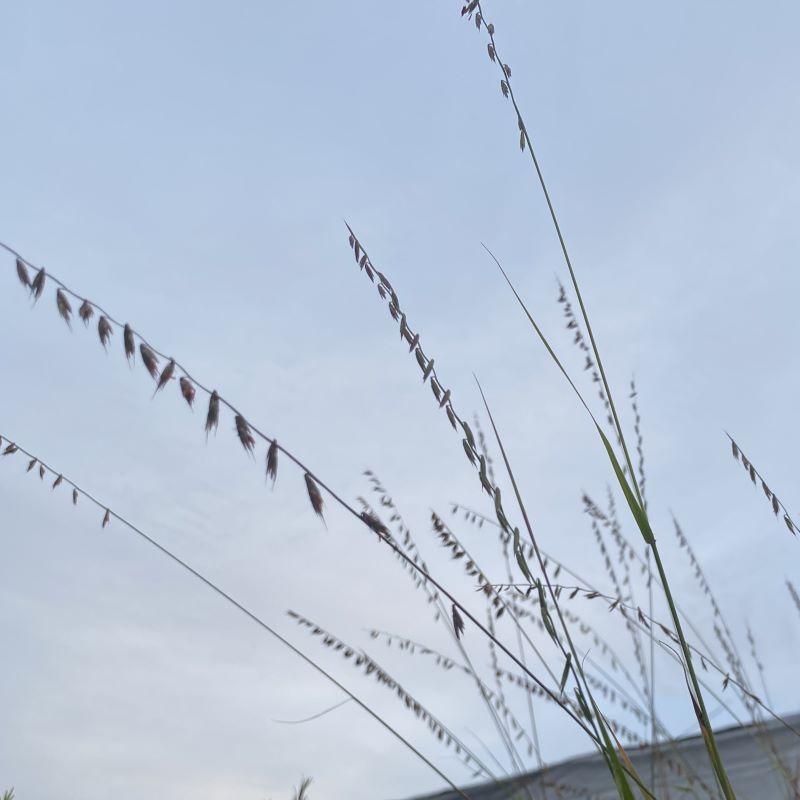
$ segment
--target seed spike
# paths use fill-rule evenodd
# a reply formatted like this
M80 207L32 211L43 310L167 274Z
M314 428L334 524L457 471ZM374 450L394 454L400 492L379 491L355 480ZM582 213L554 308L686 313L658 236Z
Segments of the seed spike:
M150 347L141 342L140 347L140 352L143 363L151 377L151 378L156 379L158 375L158 359Z
M31 282L30 290L35 302L40 298L44 290L46 275L45 269L41 268Z
M216 431L219 420L219 396L216 390L214 390L210 397L205 428L207 437L212 430Z
M30 290L31 284L31 280L25 263L18 256L16 259L16 267L17 275L22 285Z
M166 386L172 378L175 370L175 359L171 359L164 368L159 377L157 385L155 390L153 396Z
M56 293L56 303L59 314L64 320L71 330L71 320L72 308L66 295L60 287Z
M94 313L94 308L88 300L84 299L79 309L79 315L82 320L87 327Z
M464 622L454 603L452 606L452 617L454 629L457 639L460 639L464 633L465 627Z
M324 523L323 510L323 499L319 489L314 480L307 471L304 476L309 497L312 507L316 514L322 518Z
M113 329L108 319L103 315L101 315L98 321L98 333L102 346L107 350L108 345L110 338L113 333Z
M135 360L135 348L134 335L130 325L126 323L124 327L123 336L124 347L127 360L132 364Z
M271 479L274 486L277 477L278 455L279 451L277 441L273 440L271 443L267 453L266 462L266 474L268 479Z
M196 392L195 388L189 379L184 376L182 376L179 381L181 394L191 408L193 408Z
M252 454L255 446L255 440L248 424L244 418L240 414L236 414L235 419L236 432L242 445L247 452Z

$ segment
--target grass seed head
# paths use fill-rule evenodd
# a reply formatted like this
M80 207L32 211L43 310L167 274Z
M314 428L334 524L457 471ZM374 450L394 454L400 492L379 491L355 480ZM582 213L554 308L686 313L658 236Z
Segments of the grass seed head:
M56 301L58 312L71 330L71 320L72 308L66 295L60 287L56 293Z
M240 441L245 450L249 453L253 452L255 445L255 439L246 420L238 413L235 417L235 421L236 431Z
M155 380L158 376L158 359L150 347L141 342L140 347L140 352L143 363L151 377Z
M273 440L269 447L266 458L266 472L267 478L272 480L274 486L277 477L278 457L278 445L276 440Z
M41 296L44 290L46 275L45 269L41 268L37 273L32 282L30 290L34 298L34 301L38 300Z
M157 385L154 394L165 387L173 377L175 369L175 359L171 359L164 368L159 377Z
M79 316L87 327L94 313L94 308L88 300L84 299L79 309Z
M306 472L304 476L308 494L312 507L316 514L323 518L323 498L317 485L309 473Z
M113 329L108 319L103 315L101 315L98 321L98 335L104 348L107 348L110 338L113 333Z
M134 335L130 325L126 323L124 327L123 336L124 348L126 356L129 362L135 361L135 348Z
M218 427L220 402L218 393L215 389L210 396L205 429L207 435Z
M20 258L16 258L16 267L17 275L22 285L30 290L31 284L31 280L25 263Z
M192 408L196 396L196 392L195 388L189 379L184 376L182 376L179 381L180 389L182 395L188 405Z

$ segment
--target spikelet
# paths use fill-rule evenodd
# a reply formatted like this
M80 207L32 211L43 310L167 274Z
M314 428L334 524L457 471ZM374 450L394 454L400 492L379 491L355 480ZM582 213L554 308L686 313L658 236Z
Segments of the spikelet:
M103 518L101 527L104 528L109 524L110 520L110 510L106 508L105 513Z
M44 268L41 268L32 281L30 289L35 301L40 298L44 290L46 275Z
M79 309L79 315L82 320L87 327L94 313L94 308L88 300L84 299Z
M189 379L183 376L179 380L181 394L191 408L193 408L196 392L195 388Z
M60 315L64 320L71 330L71 320L72 308L66 295L60 287L56 293L56 302L58 311Z
M464 632L465 628L464 622L454 603L452 606L452 618L454 629L457 639L460 639Z
M252 453L255 446L255 440L248 424L244 418L240 414L236 414L235 419L236 432L243 447L248 453Z
M323 518L323 499L319 489L315 482L309 473L306 472L304 476L310 502L316 514Z
M165 366L158 379L158 383L154 392L154 396L160 390L164 388L172 378L175 370L175 360L171 359L167 365Z
M158 375L158 359L150 348L142 342L140 345L140 352L143 363L151 377L151 378L156 379Z
M40 464L39 469L39 474L40 480L43 480L45 476L45 469L44 465Z
M389 537L390 533L388 529L378 517L377 515L370 511L364 510L359 515L363 522L372 530L382 538Z
M51 489L53 490L59 487L63 481L63 475L59 474L53 483Z
M26 472L30 472L36 465L39 461L35 458L32 458L29 462L29 463L26 469Z
M14 443L9 443L3 451L3 455L8 455L16 453L18 449Z
M278 457L278 445L276 440L273 440L269 447L266 458L266 474L267 478L272 480L274 486L277 477Z
M135 348L134 335L130 325L126 323L124 327L123 336L123 340L126 357L130 363L135 360Z
M31 280L25 263L20 258L16 258L16 267L17 275L22 285L29 289L31 286Z
M74 488L73 489L72 494L72 498L73 506L77 505L78 497L78 490Z
M213 430L217 430L219 419L219 395L215 389L210 396L206 422L205 425L206 437Z
M98 321L98 333L101 343L105 349L107 349L110 337L113 333L113 329L108 319L103 315L101 315Z

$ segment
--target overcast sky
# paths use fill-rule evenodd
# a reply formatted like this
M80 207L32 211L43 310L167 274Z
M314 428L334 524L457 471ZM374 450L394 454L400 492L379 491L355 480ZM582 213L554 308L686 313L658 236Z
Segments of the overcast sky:
M0 9L1 239L147 336L305 461L348 501L368 491L361 471L372 467L389 487L432 565L466 602L474 603L473 584L438 551L427 517L455 499L492 513L461 448L376 292L353 263L342 220L346 217L397 290L409 319L466 417L480 409L473 371L486 389L544 546L609 589L579 497L584 490L603 498L611 474L588 421L555 370L479 243L490 245L589 392L555 298L565 269L528 158L518 150L516 123L481 35L459 16L460 2L159 3L31 2ZM795 2L616 3L485 0L543 166L628 426L633 421L624 400L632 373L639 383L652 518L677 590L708 632L710 617L671 532L670 512L682 521L744 651L746 623L756 634L775 709L794 712L800 623L783 581L800 581L800 549L731 458L724 430L733 434L792 512L797 513L797 319L800 185L799 10ZM352 703L306 724L284 726L342 701L341 692L115 521L103 531L99 512L25 474L25 458L0 460L0 787L16 785L19 800L170 798L260 800L286 798L303 773L315 776L314 800L400 798L441 786L440 780ZM310 510L301 473L282 460L274 492L265 487L261 442L254 461L242 452L228 415L206 445L202 406L189 413L174 386L157 397L141 363L127 367L118 332L108 354L78 322L71 334L56 313L52 285L35 309L15 278L13 258L0 254L0 435L16 440L195 565L336 674L458 781L470 774L395 698L291 624L283 612L292 607L377 657L407 688L478 749L475 734L499 752L493 729L468 682L369 640L365 627L396 631L452 653L452 643L396 561L330 502L326 529ZM537 707L544 758L555 761L589 747L555 708ZM675 735L694 730L681 675L666 663L659 675L660 711ZM458 526L492 578L505 576L491 533ZM473 628L466 639L475 663L488 664L487 649ZM625 650L624 632L601 611L603 630Z

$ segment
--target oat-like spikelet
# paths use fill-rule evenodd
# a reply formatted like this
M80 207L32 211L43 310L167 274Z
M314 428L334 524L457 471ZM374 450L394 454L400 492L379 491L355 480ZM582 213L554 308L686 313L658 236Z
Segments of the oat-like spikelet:
M31 280L25 263L20 258L16 258L16 267L17 275L22 285L29 289L31 286Z
M44 480L44 478L46 473L44 465L40 464L39 469L39 474L40 480Z
M220 405L219 396L216 390L214 390L210 397L205 428L207 437L210 432L217 429L219 420L219 411Z
M105 513L103 518L101 527L104 528L109 524L110 520L110 510L106 508Z
M160 390L166 386L172 378L175 370L175 359L170 359L170 360L161 373L158 379L158 383L154 392L154 396Z
M389 537L390 533L386 526L376 514L368 510L364 510L359 515L362 520L369 527L377 534L382 537Z
M316 514L323 518L323 499L319 489L315 482L309 473L306 472L304 476L308 493L311 504Z
M195 388L189 379L184 376L182 376L179 381L181 394L191 408L193 408L196 392Z
M30 291L34 298L34 301L38 300L41 296L44 290L46 275L45 269L41 268L33 279L31 283Z
M278 453L279 451L277 441L273 440L269 447L266 458L266 474L268 479L271 479L274 486L277 477L278 457Z
M16 453L18 449L14 443L9 443L3 451L3 455L8 455Z
M110 337L113 333L113 329L108 319L103 315L101 315L98 321L98 333L101 343L105 349L107 349Z
M124 348L127 360L131 363L135 360L135 348L134 335L130 325L126 323L124 327L123 336Z
M464 622L454 603L452 606L452 618L454 629L457 639L460 639L464 632L465 626Z
M32 458L29 462L27 468L26 467L26 472L30 472L35 467L38 462L38 459L34 458Z
M72 498L73 506L77 505L78 499L78 490L74 488L73 489L72 494Z
M236 414L235 419L236 432L243 447L249 453L253 453L255 445L255 439L246 420L239 414Z
M53 490L59 487L63 481L63 475L59 474L53 483L51 489Z
M140 352L142 361L148 372L153 379L156 379L158 375L158 359L151 349L143 343L140 346Z
M56 302L58 311L60 315L64 320L71 330L71 320L72 308L66 295L60 287L56 293Z
M87 327L94 313L94 308L88 300L84 299L79 309L79 316Z

